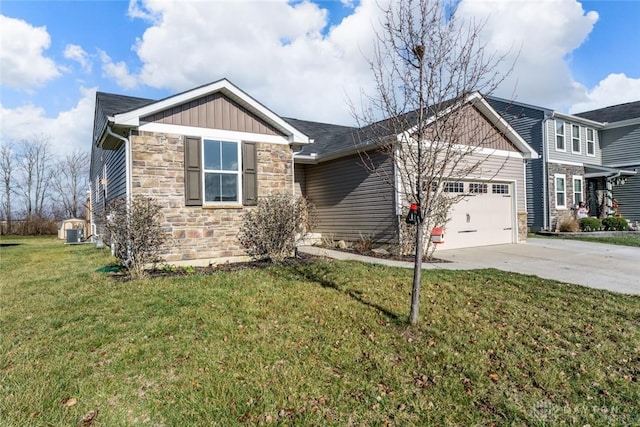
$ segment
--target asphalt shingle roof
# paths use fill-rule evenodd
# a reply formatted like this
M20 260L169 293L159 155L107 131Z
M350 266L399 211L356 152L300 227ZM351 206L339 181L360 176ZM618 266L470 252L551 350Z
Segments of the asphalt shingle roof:
M323 155L348 149L355 146L357 136L358 128L347 126L322 123L289 118L284 118L288 123L315 141L303 147L301 153L303 155L309 155L315 153L319 155Z
M626 103L607 107L580 113L573 115L600 122L605 122L609 123L622 121L635 118L640 118L640 101L636 101L634 102Z
M97 102L102 110L103 113L109 116L130 111L152 103L157 101L150 99L142 98L120 95L101 92L97 92L96 96Z

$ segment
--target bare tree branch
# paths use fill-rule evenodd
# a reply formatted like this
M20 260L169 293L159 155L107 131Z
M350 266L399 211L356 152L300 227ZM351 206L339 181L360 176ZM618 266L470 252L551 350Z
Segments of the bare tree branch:
M413 233L415 260L412 299L409 321L415 325L418 320L421 271L423 255L431 256L434 248L426 231L446 224L451 207L464 196L447 191L446 183L454 183L480 171L486 176L490 171L481 170L491 152L486 148L495 147L495 129L486 129L472 101L475 93L490 94L507 76L500 73L498 66L506 57L488 53L479 39L483 24L472 21L460 22L450 1L439 0L398 0L391 3L384 11L383 30L378 33L373 56L368 59L375 83L375 94L364 94L364 107L354 115L361 131L357 141L363 161L373 173L380 173L366 150L373 146L393 160L395 176L382 176L384 180L394 187L402 205L417 204L425 218L400 234L405 239Z

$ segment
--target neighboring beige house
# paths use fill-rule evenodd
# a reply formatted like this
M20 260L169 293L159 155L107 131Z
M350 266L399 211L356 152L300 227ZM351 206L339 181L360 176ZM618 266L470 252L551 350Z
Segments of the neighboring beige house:
M309 142L309 138L228 81L224 79L158 101L97 92L90 177L92 215L91 224L93 236L102 234L100 219L112 200L132 196L150 196L162 205L162 227L171 236L171 245L163 256L164 260L174 264L199 262L203 263L231 261L244 258L245 253L237 237L243 214L248 207L256 204L258 198L276 194L293 194L293 151Z
M316 231L326 237L355 241L365 236L377 242L401 243L405 202L388 183L363 166L353 140L357 128L281 118L228 81L224 79L157 101L98 92L96 98L90 179L91 235L101 235L103 226L100 222L111 200L139 195L152 197L162 205L162 226L170 236L172 244L163 257L165 261L175 264L217 263L242 259L246 254L237 237L244 213L262 197L277 194L305 195L316 206L319 223ZM524 162L538 155L477 93L463 105L470 117L479 118L478 132L491 134L490 143L481 154L486 160L474 174L450 185L452 190L465 197L452 209L442 249L519 242L526 238L525 181ZM377 168L393 174L396 167L389 158L371 150L370 156Z

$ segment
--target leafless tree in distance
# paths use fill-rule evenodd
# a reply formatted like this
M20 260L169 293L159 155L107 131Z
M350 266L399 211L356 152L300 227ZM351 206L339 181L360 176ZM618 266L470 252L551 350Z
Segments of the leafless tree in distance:
M51 184L56 195L55 197L57 205L63 210L63 215L72 218L78 218L83 214L85 209L86 193L88 189L88 181L90 156L88 151L74 150L56 163L56 177L52 179Z
M13 174L16 162L15 153L12 144L3 142L0 148L0 171L2 175L2 183L3 187L2 200L2 208L3 216L7 223L6 231L7 235L11 233L13 216L11 199L12 195L15 191L15 177Z

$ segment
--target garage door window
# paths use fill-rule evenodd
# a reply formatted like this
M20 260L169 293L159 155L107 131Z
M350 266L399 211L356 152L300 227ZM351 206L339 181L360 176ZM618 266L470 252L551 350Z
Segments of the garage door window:
M495 194L503 194L508 195L509 193L509 185L507 184L493 184L492 187L492 193Z
M444 192L453 193L463 193L464 191L464 183L460 182L446 182L444 188Z
M481 183L470 183L469 186L469 192L472 193L479 194L481 193L486 194L487 192L487 184Z

